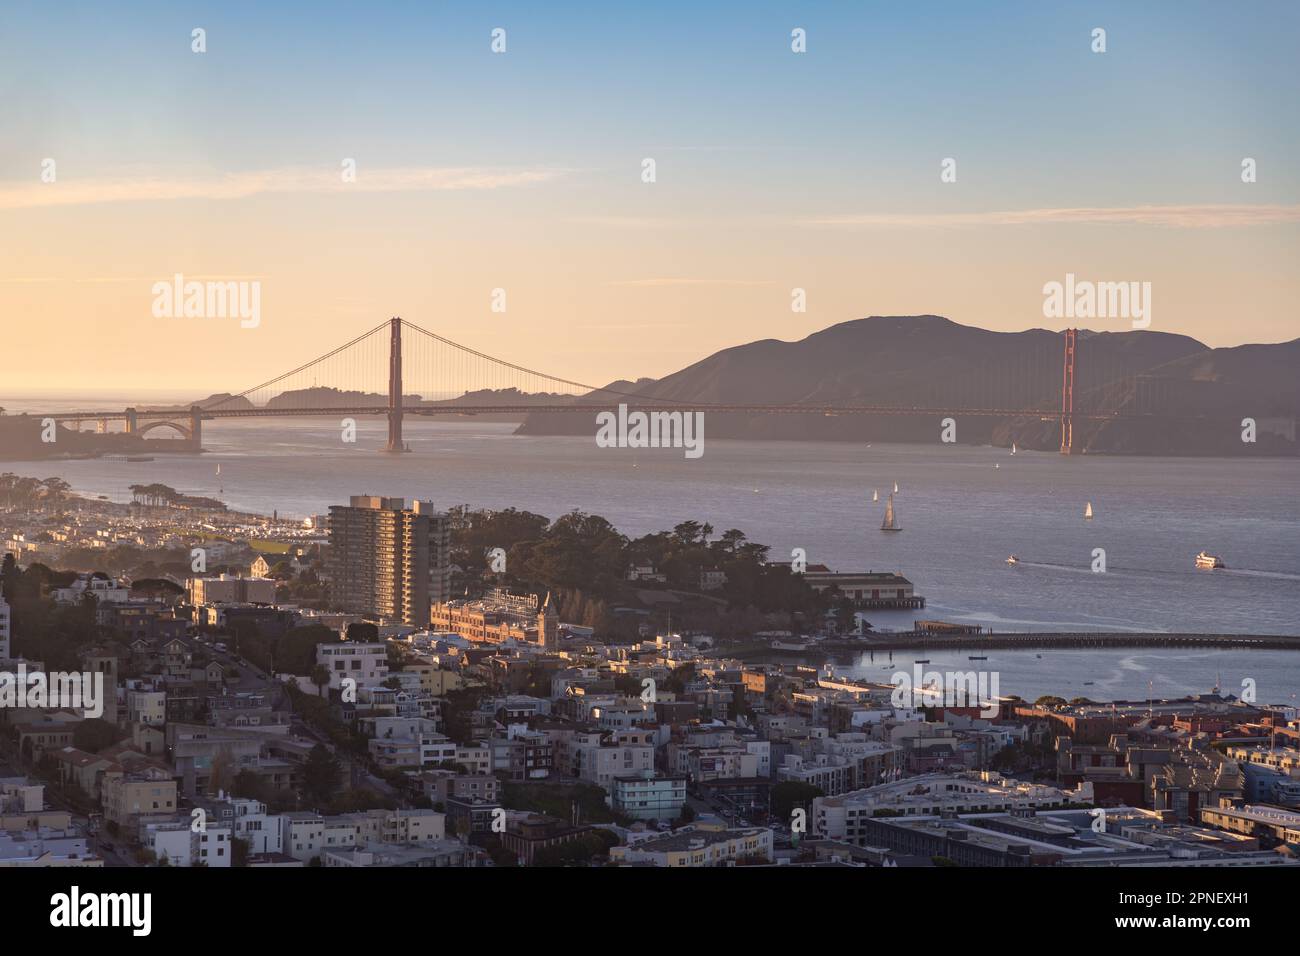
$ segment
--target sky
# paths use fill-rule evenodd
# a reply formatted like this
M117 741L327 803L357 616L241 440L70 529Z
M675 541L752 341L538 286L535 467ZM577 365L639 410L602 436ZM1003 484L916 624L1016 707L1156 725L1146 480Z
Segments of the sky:
M1189 334L1215 347L1300 337L1300 73L1294 66L1300 6L1292 3L550 3L140 3L4 3L0 38L0 396L46 391L237 392L329 350L397 314L490 355L585 383L666 374L728 346L765 338L796 340L835 323L875 314L940 314L965 324L1006 331L1072 324L1043 316L1044 285L1073 274L1084 280L1151 282L1151 329ZM257 282L259 320L157 314L155 282ZM1116 332L1131 327L1123 317L1072 323ZM1255 160L1255 182L1242 182L1243 159ZM956 181L942 181L943 160L955 159ZM194 29L205 30L206 52L192 50ZM1095 28L1105 29L1105 53L1093 52ZM794 29L804 30L806 52L792 51ZM804 289L806 311L792 310L793 290ZM495 29L504 30L505 52L492 51Z

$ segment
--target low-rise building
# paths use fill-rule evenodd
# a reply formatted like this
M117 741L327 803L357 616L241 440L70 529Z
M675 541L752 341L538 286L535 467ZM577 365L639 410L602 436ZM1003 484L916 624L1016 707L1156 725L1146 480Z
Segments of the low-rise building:
M611 849L610 856L612 861L622 864L647 864L658 867L677 868L696 868L751 863L771 862L773 855L773 832L765 828L709 830L687 827L666 835Z

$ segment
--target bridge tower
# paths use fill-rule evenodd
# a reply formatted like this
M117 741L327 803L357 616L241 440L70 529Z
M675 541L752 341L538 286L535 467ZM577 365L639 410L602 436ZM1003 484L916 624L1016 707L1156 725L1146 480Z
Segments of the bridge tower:
M402 426L403 401L402 382L402 350L401 331L402 321L400 317L393 317L390 322L390 351L388 421L388 440L385 451L391 453L400 453L405 450Z
M202 411L199 405L196 404L191 406L190 413L190 421L191 441L194 451L198 452L202 452Z
M1073 416L1077 329L1066 329L1063 371L1061 424L1061 442L1060 453L1068 455L1073 453Z
M125 420L125 432L128 434L135 434L138 428L137 408L131 407L125 410L126 419Z

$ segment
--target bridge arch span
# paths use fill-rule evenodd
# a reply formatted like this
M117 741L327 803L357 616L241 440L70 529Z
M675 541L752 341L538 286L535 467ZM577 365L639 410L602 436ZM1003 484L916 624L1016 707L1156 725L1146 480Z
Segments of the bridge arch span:
M193 440L193 432L191 428L179 422L168 421L165 420L161 421L154 421L139 425L135 433L138 435L143 435L155 429L162 428L170 428L177 432L186 440Z

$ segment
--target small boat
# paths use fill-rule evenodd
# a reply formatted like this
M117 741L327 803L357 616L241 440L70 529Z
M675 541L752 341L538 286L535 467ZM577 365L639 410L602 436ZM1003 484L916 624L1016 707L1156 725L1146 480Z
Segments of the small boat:
M1087 520L1093 519L1094 515L1093 508L1091 502L1089 501L1086 506L1084 517Z
M1086 681L1088 682L1084 682L1083 686L1093 686L1095 682L1091 681Z
M1000 463L995 463L995 469L1000 469Z
M987 660L987 656L968 656L968 660L976 661L980 661Z
M1006 563L1010 565L1014 565L1019 563L1019 559L1016 555L1012 554L1006 559Z
M929 664L931 660L927 659L914 660L914 664Z
M1216 556L1203 551L1196 556L1195 563L1196 568L1206 569L1227 568L1221 557Z
M873 502L879 502L879 497L878 490L873 490L873 494L872 499Z
M892 493L889 497L885 514L881 527L881 532L897 532L903 530L897 525L893 504L893 497Z
M1042 655L1043 654L1039 653L1037 655L1036 653L1036 658L1040 658L1041 660Z

